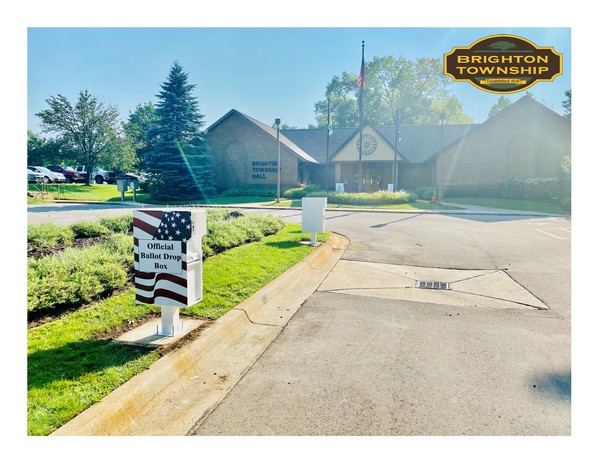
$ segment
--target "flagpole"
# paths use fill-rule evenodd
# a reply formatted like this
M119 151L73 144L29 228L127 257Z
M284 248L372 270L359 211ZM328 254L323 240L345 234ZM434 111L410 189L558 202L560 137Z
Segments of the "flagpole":
M327 182L331 181L331 169L329 161L330 136L331 130L331 119L330 104L330 100L328 97L327 102L327 133L326 156L326 164ZM334 182L335 184L335 179Z
M328 97L327 104L327 139L326 156L327 154L326 160L328 166L329 163L329 144L331 127L330 126L331 119L330 118L330 100Z
M362 41L362 52L361 69L359 79L359 83L360 87L359 92L359 114L360 124L359 147L359 152L358 175L358 193L362 192L362 183L363 179L362 170L363 136L363 116L364 110L363 106L364 84L365 77L364 72L364 41Z
M395 123L395 134L394 157L393 179L394 187L394 191L398 191L398 162L397 158L398 148L400 129L400 116L398 98L397 103Z

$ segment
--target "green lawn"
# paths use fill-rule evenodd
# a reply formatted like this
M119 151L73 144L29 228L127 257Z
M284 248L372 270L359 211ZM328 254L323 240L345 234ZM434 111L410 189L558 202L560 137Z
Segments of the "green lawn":
M92 306L69 314L55 321L28 331L28 435L47 435L138 373L148 368L160 356L154 351L114 343L104 338L111 330L153 312L159 315L159 307L135 304L134 289L130 289L117 296L103 300ZM299 242L309 238L309 234L302 234L300 225L286 225L283 231L260 241L235 248L205 260L203 269L204 285L204 299L199 303L181 311L182 315L201 316L215 320L312 252L314 248ZM327 240L327 235L320 235L319 241Z
M47 184L43 186L40 184L30 184L27 189L31 192L40 192L44 189L48 193L56 200L87 201L121 201L121 195L118 191L116 185L106 184L91 184L87 186L81 183L74 183L70 184ZM141 193L136 193L136 200L141 202L146 200L149 195ZM130 189L124 196L125 201L133 201L133 193Z
M117 189L117 185L103 184L92 184L88 186L84 184L50 184L46 185L36 184L30 184L27 189L31 192L41 192L43 189L51 195L54 200L85 201L121 201L121 194ZM136 201L141 202L150 202L155 204L184 205L196 204L203 205L226 205L246 203L265 202L273 200L273 197L254 196L224 197L218 196L205 201L188 200L184 201L158 202L150 200L149 194L136 192ZM124 201L133 201L133 192L130 190L124 193ZM28 197L28 204L40 203L46 201Z
M487 198L464 197L448 197L443 200L450 203L497 208L521 211L531 211L543 213L568 213L561 206L556 204L545 202L526 200L518 200Z

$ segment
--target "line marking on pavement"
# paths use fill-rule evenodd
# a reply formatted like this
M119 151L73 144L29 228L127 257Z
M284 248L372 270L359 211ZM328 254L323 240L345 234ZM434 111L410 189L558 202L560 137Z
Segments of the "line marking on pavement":
M570 229L562 228L555 228L551 229L544 229L546 230L538 229L534 229L537 231L545 234L557 239L562 240L570 240L571 238L571 231ZM548 232L549 231L561 231L556 234ZM567 235L568 233L568 236L564 236Z

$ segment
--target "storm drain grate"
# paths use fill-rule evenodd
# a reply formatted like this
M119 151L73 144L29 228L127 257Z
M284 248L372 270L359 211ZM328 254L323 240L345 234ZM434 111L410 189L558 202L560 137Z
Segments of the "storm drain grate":
M450 288L450 283L448 282L430 281L417 281L416 284L416 288L426 289L430 289L449 290Z

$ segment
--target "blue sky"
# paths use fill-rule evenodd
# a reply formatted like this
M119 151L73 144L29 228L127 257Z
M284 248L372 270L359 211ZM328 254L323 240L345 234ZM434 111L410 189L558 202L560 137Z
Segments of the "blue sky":
M494 34L508 33L524 37L540 46L550 46L563 55L563 74L550 83L539 83L529 89L539 101L562 115L566 89L571 89L571 28L432 28L375 27L371 28L297 28L248 27L226 28L93 28L30 28L27 33L27 92L28 98L27 127L39 133L39 119L34 114L47 107L45 99L61 93L74 102L80 90L87 90L105 103L116 106L124 119L139 103L155 101L160 84L166 80L171 65L177 60L188 74L190 83L196 84L195 93L207 127L233 107L269 125L277 117L291 126L304 127L315 123L314 104L324 98L326 85L333 76L343 72L358 73L360 67L361 41L365 40L365 59L387 55L402 56L413 60L420 57L440 58L455 46L466 46L483 37ZM450 91L462 102L465 113L478 122L483 122L499 95L482 91L465 82L452 83ZM523 93L507 95L515 102Z

